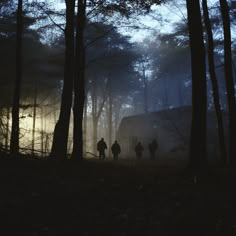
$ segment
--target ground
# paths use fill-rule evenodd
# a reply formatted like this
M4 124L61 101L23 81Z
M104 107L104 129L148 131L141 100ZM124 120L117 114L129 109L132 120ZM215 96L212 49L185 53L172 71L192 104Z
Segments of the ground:
M147 161L103 161L89 160L80 162L70 161L56 162L52 161L26 160L12 160L0 159L0 182L1 191L0 198L1 220L0 235L18 235L47 236L60 235L101 236L152 235L169 236L176 235L201 236L236 235L235 180L234 171L214 167L203 175L195 175L186 170L185 165L175 162Z

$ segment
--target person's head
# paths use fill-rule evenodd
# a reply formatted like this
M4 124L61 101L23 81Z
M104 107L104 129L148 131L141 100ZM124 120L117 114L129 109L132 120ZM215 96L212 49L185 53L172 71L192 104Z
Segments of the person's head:
M117 140L115 140L115 143L117 143Z
M101 138L101 141L104 141L104 138Z

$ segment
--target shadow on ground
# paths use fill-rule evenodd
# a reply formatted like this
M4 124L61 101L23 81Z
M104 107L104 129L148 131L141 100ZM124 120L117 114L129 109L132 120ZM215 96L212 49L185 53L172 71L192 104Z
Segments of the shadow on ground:
M76 235L85 236L89 235L98 236L108 235L112 236L139 235L150 236L148 235L169 236L176 235L201 236L236 235L235 182L235 176L226 169L211 169L207 175L195 177L185 171L185 166L155 161L143 161L139 162L131 161L114 162L110 161L101 162L93 160L79 162L69 161L60 162L23 160L0 160L0 178L1 188L0 201L2 225L0 235L30 235L34 236L43 235Z

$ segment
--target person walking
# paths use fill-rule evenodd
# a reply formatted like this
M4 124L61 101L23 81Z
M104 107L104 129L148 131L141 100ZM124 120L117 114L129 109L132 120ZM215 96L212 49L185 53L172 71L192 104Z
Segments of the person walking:
M114 160L118 160L118 155L120 154L121 150L119 143L118 144L117 139L113 144L111 148L112 154L113 154L113 158Z
M104 160L105 158L105 149L107 149L107 145L105 141L104 142L104 138L100 138L102 139L97 143L97 149L99 153L99 160Z
M158 144L156 140L157 139L153 139L153 140L149 145L149 147L150 159L153 160L155 159L156 152L158 148Z
M144 149L141 143L142 142L138 142L136 146L135 147L136 156L139 161L142 157L142 153Z

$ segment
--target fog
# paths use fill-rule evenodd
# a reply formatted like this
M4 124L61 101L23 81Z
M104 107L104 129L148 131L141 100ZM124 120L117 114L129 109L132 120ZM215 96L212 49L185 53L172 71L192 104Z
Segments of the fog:
M121 31L115 22L101 21L102 17L87 22L85 33L86 62L85 69L85 88L86 95L83 124L84 148L88 158L97 154L96 145L102 136L110 146L118 138L119 142L123 142L121 135L117 131L122 129L121 125L125 120L135 116L137 120L141 117L157 114L158 127L167 126L165 119L158 119L158 112L175 108L179 108L179 117L173 116L172 120L177 122L182 116L180 109L191 106L191 65L189 43L187 34L186 21L176 18L176 25L172 21L171 31L151 31L144 37L137 41L128 34ZM34 153L44 156L50 154L54 128L59 116L61 96L64 72L64 58L65 42L64 35L58 32L58 26L47 20L51 25L36 31L37 19L31 19L29 14L24 28L23 45L23 75L21 91L20 110L20 144L21 152ZM0 50L1 54L0 63L1 74L0 79L1 88L0 113L1 130L0 139L2 148L9 149L12 97L15 66L12 62L15 57L15 33L10 29L15 27L15 23L11 18L11 13L1 9L5 16L0 18L1 23L5 28L0 28ZM222 41L219 40L215 54L217 78L219 83L220 101L222 108L226 110L226 94L224 82L222 62ZM212 88L208 77L208 109L210 113L213 109ZM72 152L72 142L73 116L72 114L68 144L68 153ZM149 119L145 118L135 129L150 123ZM188 124L184 133L189 133L190 119L188 114L185 119ZM125 151L122 158L131 158L133 155ZM221 34L218 29L220 26L216 24L214 30L215 34ZM156 134L160 143L164 143L162 135ZM149 141L154 137L151 130L147 135ZM168 18L177 15L169 10ZM163 25L165 20L160 14L160 20ZM47 40L43 41L43 35L47 35ZM153 11L148 17L152 20ZM49 37L56 32L56 37ZM142 29L136 29L139 34ZM167 11L170 4L165 7ZM234 50L234 63L236 58ZM131 30L135 32L135 26ZM125 129L130 130L131 126Z

